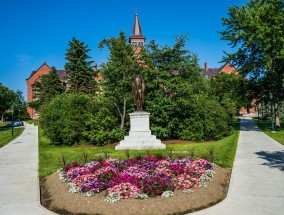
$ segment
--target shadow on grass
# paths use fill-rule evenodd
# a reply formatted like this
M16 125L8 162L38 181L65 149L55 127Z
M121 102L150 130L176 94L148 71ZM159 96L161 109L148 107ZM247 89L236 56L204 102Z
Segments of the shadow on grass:
M284 171L284 150L280 151L271 152L263 151L258 152L254 153L256 154L261 158L267 161L268 162L264 163L262 164L268 166L271 168L276 168L282 171Z
M4 131L11 130L13 129L10 127L0 127L0 131Z

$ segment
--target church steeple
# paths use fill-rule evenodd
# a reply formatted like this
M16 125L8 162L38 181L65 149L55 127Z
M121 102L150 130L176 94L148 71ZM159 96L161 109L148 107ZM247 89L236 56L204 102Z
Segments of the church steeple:
M146 39L146 38L147 37L143 36L142 31L139 20L138 16L138 12L136 11L134 22L132 33L132 34L129 39L129 43L130 43L137 47L138 46L143 46Z

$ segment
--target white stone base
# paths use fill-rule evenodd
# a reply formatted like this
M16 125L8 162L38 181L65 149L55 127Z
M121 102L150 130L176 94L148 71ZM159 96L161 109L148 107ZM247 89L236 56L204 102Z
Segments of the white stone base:
M166 145L160 142L162 141L158 139L157 140L155 135L151 135L151 131L149 127L149 116L150 114L146 112L135 112L130 114L130 130L129 135L124 137L124 140L120 141L120 142L115 148L115 150L122 150L126 149L137 150L158 149L165 149Z

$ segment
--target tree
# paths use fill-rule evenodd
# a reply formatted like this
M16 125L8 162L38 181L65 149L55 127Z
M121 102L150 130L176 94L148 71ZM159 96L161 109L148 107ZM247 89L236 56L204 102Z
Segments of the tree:
M109 101L103 97L94 97L90 95L79 93L64 93L57 96L49 102L44 104L41 109L41 113L40 122L46 136L55 144L67 145L82 144L82 143L86 144L103 145L109 143L118 141L122 139L124 135L118 127L118 120L113 113L113 108Z
M40 106L45 103L50 101L57 95L62 94L65 90L65 89L64 85L60 79L59 75L58 75L55 67L52 67L50 73L42 76L40 81L35 82L32 86L35 93L34 98L36 100L28 104L37 110L39 110Z
M4 115L5 111L11 108L14 101L15 101L16 95L14 91L9 89L9 88L1 84L0 87L0 107L1 121L3 121L4 117Z
M228 18L222 18L223 24L226 28L226 29L220 32L221 36L221 39L230 41L230 45L234 48L236 48L236 52L229 54L225 57L225 61L231 61L240 68L241 73L248 77L249 80L255 85L260 87L256 92L262 92L257 95L256 99L261 100L266 97L272 92L273 98L271 101L275 107L277 125L280 126L279 117L279 112L284 99L284 89L283 85L284 73L284 20L284 4L283 0L250 0L247 4L240 7L237 6L229 7Z
M131 102L131 79L134 74L139 72L139 64L137 63L137 59L134 55L134 51L132 45L127 43L126 35L122 32L120 32L119 37L106 39L100 42L99 46L100 48L107 47L110 51L109 61L103 66L103 73L105 96L110 98L113 102L116 107L120 117L120 128L123 129L125 125L126 114L130 107L133 102Z
M251 98L247 96L247 80L241 75L237 75L233 73L229 74L227 74L223 72L220 72L213 77L215 78L210 79L210 83L213 96L217 96L219 102L223 103L223 101L227 99L231 100L231 103L234 103L234 108L236 111L236 113L238 113L240 108L243 107L250 107L251 105Z
M27 110L27 105L23 95L23 92L19 90L16 91L16 95L13 105L15 118L16 118L20 119L18 120L25 119L28 117Z
M67 88L69 92L80 92L90 94L94 94L96 91L96 84L95 77L97 72L92 69L91 65L94 61L89 60L91 57L87 54L90 50L87 45L73 37L69 44L69 49L67 49L67 53L65 54L65 58L67 61L64 66L66 71L67 77Z
M229 134L231 129L230 122L231 115L227 113L215 97L210 97L209 93L209 87L208 83L201 72L197 56L188 50L184 49L186 40L186 35L181 35L176 38L176 43L171 47L166 46L162 47L151 41L141 53L141 60L146 66L143 67L143 74L146 83L145 110L151 113L151 129L160 139L170 139L174 138L196 140L203 140L216 139Z
M54 143L58 144L71 145L83 143L87 142L87 138L85 138L85 133L91 130L90 129L91 123L93 116L92 112L94 108L94 104L92 98L88 95L84 94L72 93L65 93L55 97L51 102L47 103L41 107L41 113L40 122L44 129L45 135Z

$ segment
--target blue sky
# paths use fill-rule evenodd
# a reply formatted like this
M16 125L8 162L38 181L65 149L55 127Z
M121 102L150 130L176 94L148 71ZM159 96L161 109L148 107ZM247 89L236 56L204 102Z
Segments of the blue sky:
M146 43L153 40L162 45L174 45L174 35L189 33L189 39L186 48L192 51L198 55L202 68L207 61L210 68L218 68L222 66L221 62L224 51L231 52L227 41L221 41L217 31L223 30L221 17L226 17L229 6L246 4L246 0L173 0L83 0L79 1L73 0L1 0L0 5L0 83L14 90L22 90L26 98L26 80L33 69L37 70L46 59L48 66L54 66L58 69L64 69L66 48L73 36L87 44L91 50L89 54L98 65L107 61L108 55L107 50L101 50L97 48L99 42L107 37L117 36L122 29L129 37L132 30L136 9L138 9L139 17L143 33L146 37Z

